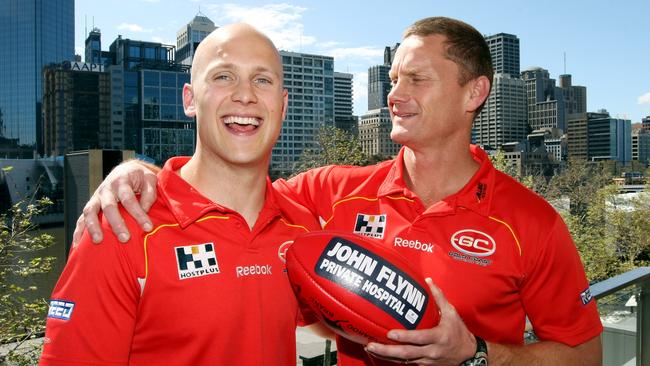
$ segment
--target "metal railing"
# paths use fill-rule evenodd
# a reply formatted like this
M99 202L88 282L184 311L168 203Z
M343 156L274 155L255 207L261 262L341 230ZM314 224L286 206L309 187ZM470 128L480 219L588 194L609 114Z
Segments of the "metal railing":
M590 287L592 296L598 299L602 299L608 295L612 295L623 290L635 289L634 294L636 302L636 366L650 366L650 267L640 267L595 284ZM617 351L615 350L608 350L606 346L603 351L605 355L609 351Z

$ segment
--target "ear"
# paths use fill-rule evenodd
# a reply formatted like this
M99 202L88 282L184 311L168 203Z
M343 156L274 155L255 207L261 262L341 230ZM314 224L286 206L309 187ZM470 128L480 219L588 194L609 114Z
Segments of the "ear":
M182 96L183 98L183 102L184 112L187 117L196 117L196 110L194 97L193 93L193 89L191 85L186 83L183 87L183 92Z
M468 97L466 104L466 111L471 113L475 112L488 97L490 92L490 87L491 81L485 76L479 76L479 77L469 82L470 86Z
M286 117L286 115L288 108L288 93L287 89L283 89L283 98L282 121L284 121Z

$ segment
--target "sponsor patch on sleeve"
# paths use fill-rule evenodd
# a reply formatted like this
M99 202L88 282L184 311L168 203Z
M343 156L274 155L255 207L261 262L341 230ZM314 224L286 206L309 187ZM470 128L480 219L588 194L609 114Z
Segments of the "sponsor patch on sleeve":
M580 293L581 300L584 306L585 305L586 305L593 300L593 297L591 293L590 288L587 288L587 289Z
M75 307L75 303L63 300L51 300L49 306L47 318L52 318L66 320L70 320L74 307Z

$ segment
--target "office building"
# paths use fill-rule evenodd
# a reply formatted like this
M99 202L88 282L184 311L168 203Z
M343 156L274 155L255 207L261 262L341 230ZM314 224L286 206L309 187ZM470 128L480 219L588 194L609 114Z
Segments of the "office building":
M42 150L42 134L41 107L43 87L42 83L43 67L51 63L60 63L66 60L72 60L74 56L74 0L0 0L0 12L2 19L0 23L0 79L2 83L0 90L0 108L3 123L0 132L0 151L4 151L10 157L20 151L24 147L33 151Z
M289 92L289 102L287 114L282 127L282 132L273 150L271 164L271 169L275 172L293 172L296 163L304 150L309 149L315 149L314 138L322 126L334 126L334 59L329 56L317 55L284 51L280 51L282 59L284 75L284 86Z
M498 148L505 143L524 140L529 131L528 123L526 91L524 81L509 74L494 74L492 90L482 110L475 118L472 133L472 143Z
M613 118L604 110L594 114L588 113L588 124L587 128L588 136L588 159L591 161L614 160L626 166L632 160L632 148L631 121L623 119Z
M518 37L514 35L505 33L497 34L485 37L487 43L489 47L495 74L507 74L514 78L519 78L520 72L520 43Z
M202 40L214 30L217 28L213 22L203 14L199 13L190 22L185 25L177 32L176 47L176 62L185 65L191 66L192 60L197 47Z
M581 160L588 160L588 135L587 131L588 113L577 113L567 115L567 129L566 133L567 139L567 154L569 159L573 158Z
M110 108L111 120L111 148L122 150L133 150L150 158L158 164L164 163L169 157L181 155L192 155L195 148L195 121L184 114L182 100L182 89L184 84L190 81L189 66L176 63L174 59L174 46L158 43L126 39L118 36L109 47L110 65L106 66L106 72L110 73L111 87L111 104Z
M532 130L548 128L558 128L566 131L566 113L563 89L555 86L555 80L550 78L548 71L542 68L535 67L530 69L523 71L521 76L526 85L528 116L528 122Z
M104 72L102 65L66 61L61 64L46 67L44 71L44 91L42 108L43 112L44 132L44 155L49 156L60 156L72 151L111 147L111 121L110 108L111 104L110 73Z
M632 132L632 160L635 160L648 166L650 163L650 131L641 129L638 129Z
M389 73L395 53L399 45L399 42L393 47L386 46L384 50L384 63L381 65L377 65L373 66L368 69L368 110L373 110L385 107L387 107L387 96L391 89L391 84L389 76Z
M559 76L559 87L562 91L562 94L564 98L565 110L566 115L581 113L586 113L587 109L587 94L586 87L582 86L576 86L572 85L572 76L569 74L563 74Z
M334 127L347 131L355 136L357 132L357 123L358 119L353 114L353 75L348 73L334 72Z
M359 142L364 153L370 156L376 155L383 157L392 157L397 155L401 146L395 143L391 140L390 135L392 128L392 123L388 107L368 111L365 115L360 117L358 129Z
M641 129L646 131L650 131L650 116L645 116L647 117L642 118L642 122Z

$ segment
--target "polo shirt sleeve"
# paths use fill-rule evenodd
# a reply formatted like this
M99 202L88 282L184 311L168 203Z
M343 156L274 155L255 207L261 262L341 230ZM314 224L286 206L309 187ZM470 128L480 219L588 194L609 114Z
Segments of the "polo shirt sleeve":
M533 326L535 332L539 339L560 342L571 346L575 346L585 342L600 334L603 328L599 316L595 300L590 296L589 287L580 258L567 227L558 214L549 231L544 242L537 246L538 250L528 254L525 261L526 271L522 286L522 299L527 315Z
M279 179L274 182L273 185L277 192L309 210L316 217L322 217L327 215L333 201L336 197L336 192L332 192L332 188L330 182L331 179L330 174L335 166L327 166L320 168L312 169L302 173L288 180Z
M135 323L137 306L140 296L140 290L134 268L130 263L128 250L132 250L137 243L133 241L125 244L119 243L108 227L106 222L102 218L102 225L105 233L104 240L100 245L93 244L88 234L84 234L78 247L72 250L67 264L53 291L48 313L43 351L40 365L83 365L94 364L127 365Z

